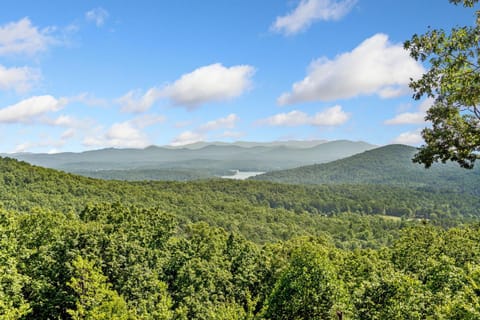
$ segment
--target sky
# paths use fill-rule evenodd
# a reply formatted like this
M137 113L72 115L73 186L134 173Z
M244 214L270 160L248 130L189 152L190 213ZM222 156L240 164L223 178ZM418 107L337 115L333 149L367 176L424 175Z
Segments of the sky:
M474 24L474 10L452 5L446 0L157 0L116 1L2 0L0 14L0 152L76 152L104 148L143 148L154 144L179 146L200 141L224 141L331 140L345 139L383 145L393 143L421 145L420 130L426 126L424 115L432 103L427 99L415 101L408 86L410 78L418 78L429 67L412 59L403 48L403 42L432 28L445 28Z

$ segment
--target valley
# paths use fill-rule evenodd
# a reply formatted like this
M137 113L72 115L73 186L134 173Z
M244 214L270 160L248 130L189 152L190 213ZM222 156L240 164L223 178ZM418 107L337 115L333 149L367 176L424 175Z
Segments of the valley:
M442 173L436 172L422 185L415 177L419 171L402 162L408 154L396 154L389 149L411 152L411 148L403 146L386 146L325 164L333 173L336 165L351 178L335 173L339 180L312 184L312 180L301 181L302 177L315 178L314 173L294 175L274 171L254 178L282 173L282 177L297 176L293 184L264 181L206 178L194 181L128 181L95 179L31 165L14 159L0 157L0 221L2 256L0 270L10 278L0 286L5 293L0 299L10 313L19 315L21 319L46 319L52 316L67 319L80 310L88 310L88 314L106 314L110 317L124 317L154 319L155 314L164 319L209 319L211 314L222 315L222 319L277 319L279 303L286 303L305 290L320 292L327 284L343 304L332 297L308 294L309 299L321 299L328 305L321 309L325 315L332 314L332 307L353 318L364 318L410 316L419 312L426 315L457 314L475 315L479 297L470 294L476 284L479 238L480 200L475 191L462 189L459 180L450 187L433 188L431 184L444 182ZM380 169L393 159L406 168L401 183L386 183L392 178L378 168L374 176L368 171L347 169L346 164L356 163L357 157L370 159ZM439 283L429 280L443 272L438 266L459 272L460 280L444 278ZM386 286L391 292L388 304L377 297L376 292ZM425 294L434 297L438 304L423 305L419 304ZM398 311L389 309L391 303L399 304L409 301L409 307ZM290 290L295 281L301 282L301 289ZM317 313L301 300L307 312ZM310 276L327 278L313 282ZM369 305L367 301L375 301L375 307Z

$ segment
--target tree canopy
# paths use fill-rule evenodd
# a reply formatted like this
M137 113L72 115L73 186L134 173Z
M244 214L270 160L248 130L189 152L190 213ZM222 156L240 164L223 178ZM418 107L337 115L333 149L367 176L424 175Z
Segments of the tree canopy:
M414 157L413 161L430 167L433 162L450 160L458 162L463 168L473 168L475 162L480 156L480 68L480 11L476 9L473 25L452 28L449 33L441 29L432 29L421 35L415 35L409 40L405 42L404 46L415 60L429 63L430 69L419 79L410 81L410 86L414 91L414 99L419 99L426 96L434 99L434 104L427 112L425 120L430 121L432 126L424 129L422 133L425 143ZM452 4L457 5L461 4L465 7L473 9L479 0L449 0Z

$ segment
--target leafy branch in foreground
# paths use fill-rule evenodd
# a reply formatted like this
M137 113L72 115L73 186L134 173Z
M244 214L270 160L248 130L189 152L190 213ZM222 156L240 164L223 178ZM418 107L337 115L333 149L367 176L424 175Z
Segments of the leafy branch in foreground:
M432 121L432 127L423 129L422 134L426 144L422 146L412 161L419 163L423 163L427 168L437 161L445 162L449 160L458 162L463 168L473 168L475 162L480 156L480 44L480 11L476 10L475 25L454 28L448 33L440 29L433 29L422 35L414 35L411 40L405 41L404 46L415 60L429 63L430 69L418 80L411 80L410 86L414 91L413 97L417 100L426 96L434 99L434 105L428 110L425 120ZM462 4L466 7L473 8L479 0L449 0L454 5Z

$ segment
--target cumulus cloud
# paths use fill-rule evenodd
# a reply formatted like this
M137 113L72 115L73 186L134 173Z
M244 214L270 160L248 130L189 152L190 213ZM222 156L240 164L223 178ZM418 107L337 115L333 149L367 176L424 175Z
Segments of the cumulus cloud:
M124 122L114 123L107 131L102 134L98 134L84 137L83 144L88 147L105 147L128 148L144 148L150 145L149 139L140 129L133 126L131 122L128 121Z
M234 129L240 118L235 114L230 114L228 116L210 121L203 124L192 130L185 131L173 139L170 145L175 146L184 145L206 140L210 132L219 130L228 129ZM227 130L217 137L224 138L231 138L239 135L239 133Z
M127 112L138 113L147 111L158 99L162 97L162 94L160 90L156 88L150 88L146 93L142 95L139 90L134 90L130 91L126 94L118 99L117 100L121 107L121 112Z
M0 55L24 54L28 55L32 55L45 50L52 44L55 43L55 39L50 35L53 29L51 28L38 29L37 27L33 26L29 18L25 17L17 22L10 22L0 27Z
M218 63L201 67L189 73L183 75L176 81L163 87L153 87L143 94L138 90L132 90L116 100L120 107L122 112L140 113L149 110L158 100L166 98L170 100L174 105L186 107L191 110L205 103L211 102L224 101L240 96L251 87L251 79L255 71L253 67L246 65L241 65L229 67L225 67Z
M421 135L421 129L418 129L413 131L409 131L402 133L391 142L394 143L405 144L410 145L418 145L424 141Z
M62 140L66 140L72 138L76 135L76 130L72 128L69 128L62 133L61 138Z
M43 116L38 119L38 122L42 124L55 127L59 127L75 129L82 129L84 130L92 127L96 123L91 119L81 119L67 115L61 115L55 118L47 116Z
M116 123L107 131L106 136L111 146L122 147L145 147L148 145L148 141L143 133L138 129L133 127L131 123L127 122L120 123Z
M56 140L49 138L45 138L47 139L42 139L41 141L31 142L23 142L15 146L14 150L10 151L13 153L20 153L30 151L33 149L38 148L54 148L55 151L58 152L58 149L62 147L67 143L64 139Z
M70 116L66 115L62 115L54 119L45 119L45 123L53 126L70 127L77 126L79 123L79 121Z
M36 82L41 78L40 73L37 69L33 69L28 67L19 67L7 68L1 65L0 66L0 90L14 90L18 92L25 92L29 90L35 82Z
M97 107L104 107L108 106L108 101L104 99L98 98L96 97L92 94L84 92L75 96L73 96L66 98L68 101L68 103L78 103L76 102L82 103L88 106Z
M201 67L189 73L183 75L173 83L164 87L161 91L161 95L170 99L176 105L183 106L192 109L200 105L208 102L228 100L239 96L251 87L251 79L255 71L253 67L248 65L240 65L229 67L225 67L219 63Z
M393 125L416 124L421 124L425 123L425 117L428 110L432 105L434 100L432 98L428 98L421 103L418 108L418 111L414 112L406 112L398 114L394 118L386 120L384 123L388 125Z
M109 16L109 15L108 11L100 7L97 7L85 13L85 17L87 21L95 23L97 27L99 27L103 26L106 20Z
M283 113L277 114L262 120L258 121L259 124L265 124L273 126L297 126L309 124L311 119L306 113L296 110L287 113Z
M314 21L321 20L325 21L334 20L339 20L351 11L358 0L345 0L341 1L329 0L301 0L297 7L291 12L284 16L277 17L271 28L274 31L283 33L287 35L293 35L309 27Z
M92 133L84 138L83 144L88 147L105 147L128 148L144 148L151 145L151 141L145 132L141 131L147 127L166 121L164 116L152 114L144 115L122 122L115 123L107 129L103 128L95 128Z
M275 126L301 126L305 125L320 126L337 126L343 124L350 118L350 114L343 111L341 106L338 105L328 108L311 116L301 111L296 110L286 113L277 114L268 118L257 121L257 124Z
M291 92L282 94L278 99L279 105L286 105L309 101L329 101L350 98L361 95L371 95L375 94L383 98L389 98L408 93L408 84L411 78L419 78L424 72L424 67L410 57L401 44L391 44L388 40L388 36L384 34L377 34L362 42L359 46L350 52L344 53L338 56L333 60L324 57L315 61L310 65L307 76L301 81L294 83Z
M173 140L170 144L173 146L179 146L186 145L201 141L204 141L206 137L205 134L204 134L197 132L189 131L185 131L173 139Z
M54 112L58 111L64 107L65 103L64 99L57 99L50 95L45 95L43 96L36 96L23 100L16 104L0 109L0 123L29 123L37 121L38 117L50 112Z

